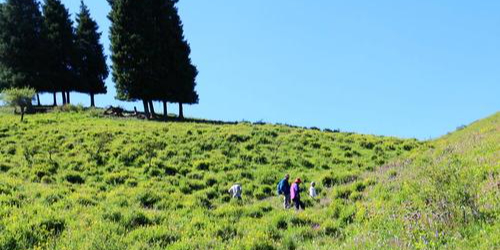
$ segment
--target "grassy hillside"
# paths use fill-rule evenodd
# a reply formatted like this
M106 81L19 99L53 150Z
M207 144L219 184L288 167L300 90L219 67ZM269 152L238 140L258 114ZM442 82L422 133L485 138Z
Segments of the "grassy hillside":
M428 142L426 147L422 147L400 159L378 169L375 174L378 184L368 192L369 200L364 204L370 207L370 219L364 224L362 232L352 237L346 248L354 249L359 247L370 248L405 249L500 249L500 112L488 118L479 121L435 141Z
M214 125L194 123L165 123L103 118L95 111L66 113L58 112L29 116L26 123L18 123L19 118L9 114L0 114L0 249L293 249L422 248L446 248L493 247L497 245L499 200L499 114L437 141L422 143L412 140L343 133L335 133L273 125ZM299 212L282 210L280 198L275 195L276 184L286 172L306 181L304 188L312 181L317 181L320 196L317 200L306 199L307 210ZM244 195L242 201L231 200L226 190L236 181L243 185Z

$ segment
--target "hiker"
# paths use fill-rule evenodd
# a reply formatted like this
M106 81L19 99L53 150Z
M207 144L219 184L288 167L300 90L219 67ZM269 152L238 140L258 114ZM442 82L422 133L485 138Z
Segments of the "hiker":
M232 197L233 198L240 200L241 199L242 189L241 185L240 184L236 184L232 186L228 191Z
M301 179L299 178L297 178L291 186L290 191L290 195L291 199L294 203L296 210L299 210L300 208L305 209L305 205L301 202L300 197L300 191L301 193L300 187L300 183L302 183Z
M289 174L286 174L284 178L278 183L277 189L278 195L283 195L284 197L284 209L286 209L290 208L290 202L291 204L290 195L290 186L288 181L289 179Z
M310 197L315 198L317 195L315 187L315 182L311 182L309 190L309 193Z

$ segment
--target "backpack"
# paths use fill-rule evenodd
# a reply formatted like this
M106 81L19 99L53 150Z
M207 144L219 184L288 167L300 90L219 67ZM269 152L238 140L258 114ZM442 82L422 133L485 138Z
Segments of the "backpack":
M284 179L280 181L277 186L277 191L278 195L280 195L284 194L284 184L285 180Z

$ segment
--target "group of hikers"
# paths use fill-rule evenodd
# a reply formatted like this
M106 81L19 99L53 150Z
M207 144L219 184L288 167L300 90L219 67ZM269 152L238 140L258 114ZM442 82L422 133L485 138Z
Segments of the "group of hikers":
M290 186L289 182L290 178L289 174L286 174L284 178L278 183L277 188L277 195L283 195L284 202L283 205L286 210L292 207L292 202L296 210L305 209L305 204L301 200L301 193L302 191L300 187L302 180L298 178L294 180ZM228 191L233 198L237 199L241 199L242 192L242 188L240 184L234 184ZM313 198L317 196L315 185L315 182L311 182L309 190L309 196Z

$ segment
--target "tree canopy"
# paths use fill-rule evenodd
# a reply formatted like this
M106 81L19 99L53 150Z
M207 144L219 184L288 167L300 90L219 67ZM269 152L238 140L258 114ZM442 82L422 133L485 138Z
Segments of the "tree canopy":
M0 8L0 89L13 88L31 87L40 92L52 91L52 86L46 82L44 76L46 59L41 34L43 19L40 11L38 2L34 0L7 0Z
M49 81L54 85L54 90L63 91L63 103L66 104L66 97L65 93L79 89L76 76L76 64L77 58L75 42L75 36L73 27L73 23L67 10L59 0L45 0L43 11L44 20L43 25L43 36L46 41L46 51L48 56L46 63L48 70L47 72Z
M77 91L91 95L91 107L95 106L94 95L97 94L107 94L107 89L105 85L105 79L109 76L109 71L106 62L106 58L103 46L100 42L101 35L98 31L98 25L91 17L88 7L82 1L79 14L77 15L76 44L78 57L77 66L77 73L79 80L79 84Z
M36 90L32 88L26 87L24 88L14 88L6 89L2 91L0 96L0 100L4 101L7 105L14 107L20 107L21 115L21 121L23 121L24 115L26 108L30 107L36 93Z
M54 93L54 105L57 105L56 93L61 91L63 104L69 103L70 92L74 91L89 94L91 98L91 106L95 106L94 95L107 93L105 81L109 74L103 46L100 42L101 35L97 22L91 18L89 9L82 1L80 11L77 15L75 29L68 11L60 0L44 0L41 13L38 0L8 0L0 5L0 89L31 87L39 93ZM112 70L112 75L117 92L116 98L125 101L143 100L145 112L154 114L153 101L163 101L165 117L167 114L167 102L179 103L179 116L183 118L182 105L198 103L198 95L195 90L198 71L190 59L191 48L184 36L183 26L176 6L177 0L108 0L112 10L108 16L112 23L110 30Z
M111 38L113 78L116 86L118 99L128 101L143 100L145 110L147 113L152 101L175 102L193 104L198 102L198 96L195 91L195 81L198 69L190 61L190 46L184 38L182 24L174 0L146 0L142 1L126 0L108 0L112 8L109 18L112 22L110 39Z

